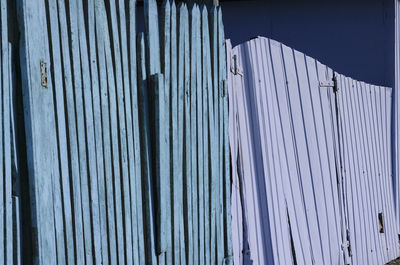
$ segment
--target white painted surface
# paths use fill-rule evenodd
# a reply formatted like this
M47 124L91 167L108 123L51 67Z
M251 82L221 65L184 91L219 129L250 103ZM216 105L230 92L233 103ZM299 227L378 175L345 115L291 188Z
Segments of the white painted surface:
M259 37L231 49L231 61L228 57L230 114L230 135L233 176L232 209L232 227L235 264L263 264L294 264L293 248L297 264L383 264L400 255L398 242L394 207L392 199L390 146L391 88L372 86L338 74L334 74L333 70L315 60L276 41ZM338 90L335 94L333 87L320 86L320 82L332 81L335 75ZM383 213L384 233L379 233L378 213ZM346 247L349 240L350 248Z

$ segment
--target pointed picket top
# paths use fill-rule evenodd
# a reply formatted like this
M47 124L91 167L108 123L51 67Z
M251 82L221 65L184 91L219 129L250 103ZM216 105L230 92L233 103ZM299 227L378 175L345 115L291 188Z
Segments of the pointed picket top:
M144 10L145 24L147 40L147 59L149 60L148 65L148 70L150 75L160 72L160 52L158 18L158 11L157 4L156 0L144 0Z

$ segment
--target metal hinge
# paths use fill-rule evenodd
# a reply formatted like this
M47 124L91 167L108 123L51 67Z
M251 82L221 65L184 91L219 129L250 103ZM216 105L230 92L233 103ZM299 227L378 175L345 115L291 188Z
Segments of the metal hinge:
M238 75L243 76L243 72L240 68L238 64L238 62L237 55L233 55L231 63L231 67L230 71L235 75Z
M41 79L41 83L42 87L47 88L48 88L48 84L47 71L47 66L45 62L44 61L40 61L40 65Z
M332 81L320 81L319 84L320 87L329 87L333 88L334 86L334 82Z
M332 80L322 81L319 82L320 89L321 88L333 88L333 91L336 93L338 90L337 82L335 76Z

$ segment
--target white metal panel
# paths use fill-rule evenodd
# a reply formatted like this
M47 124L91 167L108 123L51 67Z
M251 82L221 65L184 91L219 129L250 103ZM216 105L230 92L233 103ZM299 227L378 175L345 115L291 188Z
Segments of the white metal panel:
M234 48L228 55L230 113L230 141L233 172L232 211L232 227L235 264L288 264L382 264L398 256L396 223L392 198L390 148L390 88L372 86L335 73L317 61L276 41L259 37ZM379 232L379 212L383 217L384 234Z

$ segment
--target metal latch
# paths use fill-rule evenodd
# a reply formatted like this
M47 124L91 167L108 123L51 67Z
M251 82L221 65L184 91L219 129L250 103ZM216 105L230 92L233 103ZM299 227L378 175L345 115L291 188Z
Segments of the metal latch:
M334 85L334 81L320 81L319 84L320 87L328 87L333 88L335 84Z
M231 69L230 69L231 71L234 75L238 75L243 76L243 72L239 67L238 62L237 55L233 55L231 63Z
M44 61L40 61L40 65L41 79L41 85L46 88L48 88L48 84L47 71L47 66L45 62Z

